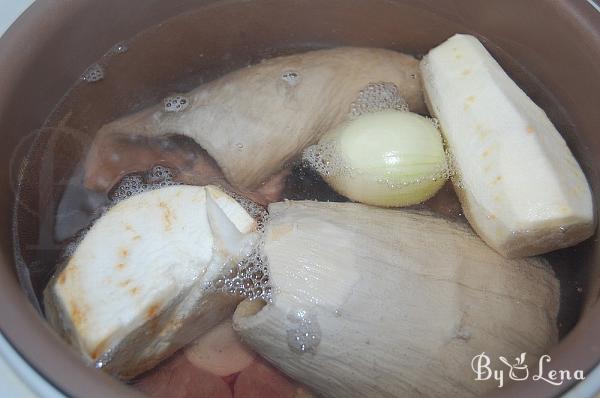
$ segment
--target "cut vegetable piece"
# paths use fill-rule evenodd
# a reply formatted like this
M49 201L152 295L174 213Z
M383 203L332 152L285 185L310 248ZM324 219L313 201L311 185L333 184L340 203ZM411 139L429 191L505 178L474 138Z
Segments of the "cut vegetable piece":
M275 369L269 364L258 358L253 364L239 375L234 386L234 398L314 398L314 396L304 388L288 378Z
M119 139L131 135L154 137L173 134L187 135L205 149L218 163L228 181L237 189L254 189L285 167L286 163L299 155L304 148L317 142L320 136L350 116L353 102L357 100L363 108L365 99L359 93L371 83L385 82L389 86L394 86L414 112L426 112L418 72L418 61L413 57L389 50L361 48L337 48L275 58L250 67L241 69L200 87L185 95L186 108L173 113L163 103L105 125L98 132L87 157L85 182L88 187L105 191L112 182L104 174L105 164L118 157Z
M559 288L557 280L546 262L536 258L508 260L493 251L466 226L422 212L382 209L350 203L288 202L270 205L271 218L265 233L264 252L269 261L274 300L263 307L244 301L234 313L234 327L246 343L292 378L304 384L322 397L369 397L474 396L497 388L495 382L475 381L469 364L474 356L484 351L491 357L516 357L525 351L530 365L557 340L556 318L559 304Z
M418 204L432 197L445 183L448 173L441 135L431 120L414 113L390 110L365 114L349 122L337 127L323 136L318 144L307 149L304 154L305 158L337 192L357 202L385 207L397 207Z
M595 216L590 188L582 171L560 134L546 115L509 77L475 37L467 35L456 35L428 53L420 64L428 105L432 114L437 118L452 154L457 174L455 185L467 218L479 235L493 248L507 257L530 256L574 245L590 237L595 230Z
M247 253L256 238L256 223L236 201L215 187L174 186L143 193L118 203L93 225L64 268L49 285L45 292L46 313L50 321L87 360L123 379L129 379L155 366L158 362L212 328L232 313L239 299L212 289L208 284L223 274L225 268L234 264Z
M228 319L203 336L186 348L185 355L191 363L200 368L222 377L231 375L240 372L252 364L255 360L256 354L240 342L239 338L232 328L232 321Z

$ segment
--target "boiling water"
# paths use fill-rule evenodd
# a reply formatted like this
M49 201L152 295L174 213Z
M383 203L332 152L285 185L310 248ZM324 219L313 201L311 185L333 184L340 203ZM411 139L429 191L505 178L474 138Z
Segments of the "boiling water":
M119 179L109 182L112 188L103 193L85 189L83 181L83 160L96 131L106 123L154 104L163 103L165 112L185 112L189 102L182 93L233 70L256 63L265 58L313 49L314 45L288 45L257 52L244 51L208 56L192 45L174 48L168 37L177 36L182 29L193 35L195 14L190 14L143 33L129 42L116 44L101 60L82 72L81 78L66 95L36 137L26 160L21 168L15 229L16 255L23 285L30 290L32 299L40 299L43 290L57 268L73 251L93 222L115 203L142 192L182 182L181 176L193 174L195 165L200 162L211 163L205 151L187 138L175 137L153 140L132 139L123 143L120 151L112 156L113 162L106 166ZM304 159L290 165L291 173L285 181L281 194L282 198L294 200L348 201L329 187L315 170L321 168L324 173L343 171L344 166L336 163L335 148L319 148L319 153L308 151ZM213 283L214 288L248 298L269 299L271 290L267 265L259 248ZM547 255L561 281L561 308L559 328L562 335L573 326L578 317L583 294L578 267L565 263L573 260L575 248ZM407 106L395 87L384 82L373 82L360 93L349 112L352 117L382 109L406 110ZM318 344L320 337L318 322L302 309L289 320L293 327L288 332L289 346L296 352L312 351ZM466 222L451 184L447 184L436 197L421 205L458 222ZM263 226L268 217L265 208L246 197L224 187ZM301 77L296 71L288 71L281 77L290 85L301 84ZM183 179L188 183L220 182L210 178L206 180ZM131 156L123 160L123 148L131 150ZM438 177L446 177L450 171L443 169Z

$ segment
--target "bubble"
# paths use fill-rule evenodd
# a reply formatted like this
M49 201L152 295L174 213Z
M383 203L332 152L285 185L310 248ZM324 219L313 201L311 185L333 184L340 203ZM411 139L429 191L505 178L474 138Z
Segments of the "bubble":
M325 177L338 176L344 174L350 176L352 172L349 166L346 165L333 142L327 142L315 145L314 145L307 148L303 153L303 161L320 174Z
M261 299L269 303L272 299L272 290L269 284L267 261L262 250L264 245L262 236L258 243L249 254L234 265L226 270L216 279L219 283L213 285L216 290L250 299L250 300Z
M437 130L440 130L440 124L438 119L433 117L424 117L429 120Z
M220 186L218 187L234 199L245 209L248 214L256 220L257 224L257 229L259 233L263 232L266 224L268 220L268 213L264 207L243 196L224 187Z
M354 118L367 113L373 113L388 110L409 111L408 105L406 101L400 94L398 88L394 83L388 82L380 82L376 83L369 83L366 88L360 91L358 96L351 106L351 117Z
M184 111L189 105L189 99L182 95L177 95L175 96L168 97L163 100L164 106L164 111L171 113Z
M173 172L169 168L159 165L153 167L147 175L148 183L155 184L163 182L172 182L174 177Z
M126 43L125 42L121 42L114 45L109 52L109 55L118 55L126 53L129 49Z
M105 73L103 68L99 63L98 65L97 63L92 65L82 74L81 79L82 80L89 83L97 82L103 80L105 76Z
M311 314L307 310L300 309L288 315L288 321L290 322L290 326L287 331L287 339L290 350L299 354L310 352L314 353L320 342L321 338L321 331L315 315Z
M569 228L568 226L562 225L559 228L560 232L563 233L563 234L568 232Z
M115 204L125 199L145 192L164 187L176 185L181 185L181 183L174 181L174 174L172 170L164 166L157 165L147 172L140 174L132 174L125 176L113 191L110 197L111 201Z
M287 71L282 74L282 78L284 82L291 86L295 86L299 84L301 80L301 77L299 73L294 71Z
M464 189L464 185L457 168L456 163L456 159L453 152L446 146L445 152L446 164L446 173L447 173L445 177L448 179L453 179L454 185L460 189Z
M128 175L123 178L115 190L111 198L112 202L115 203L146 191L146 187L141 176L139 175Z
M225 282L224 278L218 278L214 283L212 286L213 286L217 289L221 289L225 287Z
M73 240L67 244L67 245L63 250L61 257L62 261L64 262L68 261L69 258L73 256L75 252L79 245L83 240L90 228L88 228L83 230L77 234Z

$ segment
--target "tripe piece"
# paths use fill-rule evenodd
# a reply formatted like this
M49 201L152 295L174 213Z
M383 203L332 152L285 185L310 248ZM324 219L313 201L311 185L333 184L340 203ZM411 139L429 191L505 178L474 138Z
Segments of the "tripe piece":
M85 186L98 190L107 190L114 182L105 176L103 168L115 157L114 143L123 137L134 136L157 137L174 134L187 135L201 146L219 165L228 181L237 189L255 189L297 157L304 148L317 142L320 136L351 116L353 111L369 108L370 97L364 93L371 83L389 83L407 103L412 112L426 112L418 71L418 62L414 57L390 50L366 48L336 48L274 58L228 74L212 82L202 85L178 99L181 108L175 112L168 106L174 99L106 124L98 131L86 160Z
M172 186L143 193L118 203L96 222L76 249L66 265L56 276L45 291L46 313L51 323L90 362L123 379L129 379L153 367L160 361L211 329L232 313L239 300L211 288L210 283L250 251L256 238L256 223L236 201L215 187Z
M560 134L546 115L510 78L476 38L458 34L430 51L420 64L427 102L431 112L439 121L443 133L453 157L456 170L455 186L466 216L474 229L493 248L506 257L531 256L574 245L590 237L595 230L595 216L590 188L580 167Z
M265 231L264 253L268 260L274 299L263 308L254 301L240 303L234 315L234 327L244 341L289 376L304 384L322 397L460 397L475 396L497 389L494 381L475 381L470 365L473 357L485 351L492 359L501 355L512 359L527 351L527 362L531 365L557 341L556 319L559 305L559 284L545 260L534 258L508 260L492 250L464 224L455 223L428 213L416 211L381 209L353 203L285 202L270 205L271 219Z

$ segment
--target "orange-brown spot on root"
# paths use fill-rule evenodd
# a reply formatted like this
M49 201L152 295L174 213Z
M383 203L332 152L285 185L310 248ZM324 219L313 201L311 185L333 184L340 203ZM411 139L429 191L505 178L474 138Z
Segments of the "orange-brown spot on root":
M159 205L163 210L163 218L165 225L165 230L168 231L172 229L172 224L173 220L175 217L172 210L171 209L168 205L168 204L163 201L162 200L159 204Z
M128 249L124 248L121 248L119 251L119 255L122 257L126 257L130 254L129 253Z
M122 270L126 268L126 264L124 263L120 263L115 266L115 268L118 270Z
M99 343L92 351L90 355L93 360L97 360L106 350L108 343L108 339L105 339Z
M503 179L503 177L501 176L497 176L492 183L493 184L495 185L496 184L500 183Z
M131 294L135 296L136 295L139 293L139 288L135 287L134 287L129 290Z
M468 69L464 69L462 73L463 76L466 76L470 74L471 73L471 69L467 68Z
M119 283L119 285L123 287L127 287L131 282L131 279L126 279L128 280L125 280Z
M58 277L58 282L61 286L62 285L67 282L66 281L67 279L71 279L73 274L77 273L78 269L76 263L71 259L63 270Z
M529 126L526 128L526 132L527 134L531 134L535 133L535 129L533 127Z
M495 214L492 213L488 215L488 219L493 220L495 220L497 218Z
M70 308L71 318L74 325L78 327L82 325L85 321L86 319L84 311L82 309L77 302L71 300L70 304Z
M158 312L159 308L160 308L158 304L154 304L148 308L147 313L147 317L150 318L154 318Z
M137 240L141 239L141 237L133 227L133 226L129 224L125 224L125 229L133 234L132 239L133 240Z

